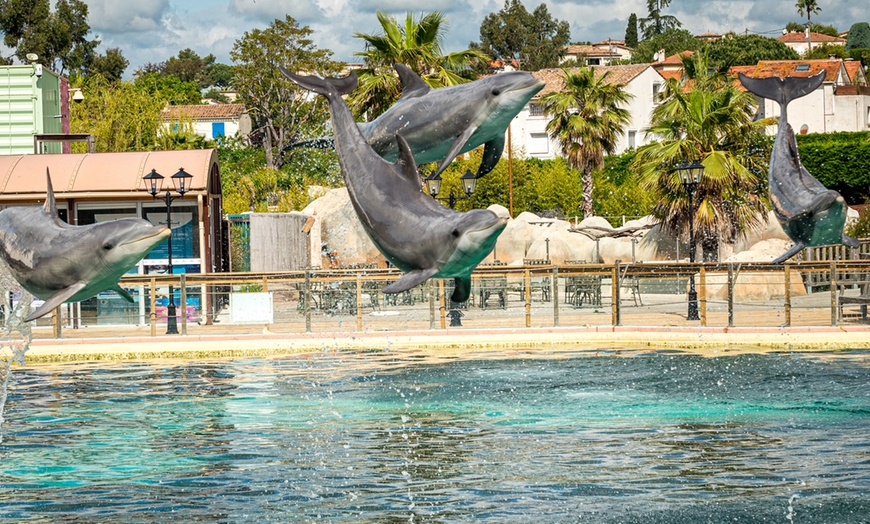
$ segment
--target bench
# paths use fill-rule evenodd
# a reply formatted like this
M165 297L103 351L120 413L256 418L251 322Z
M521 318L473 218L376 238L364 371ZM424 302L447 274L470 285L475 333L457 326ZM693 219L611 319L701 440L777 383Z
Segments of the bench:
M870 305L870 281L866 280L847 280L845 281L838 281L837 305L838 307L838 319L843 319L843 307L846 305L856 305L860 306L861 316L863 320L867 320L868 305ZM861 290L857 296L844 296L843 292L846 287L857 287Z

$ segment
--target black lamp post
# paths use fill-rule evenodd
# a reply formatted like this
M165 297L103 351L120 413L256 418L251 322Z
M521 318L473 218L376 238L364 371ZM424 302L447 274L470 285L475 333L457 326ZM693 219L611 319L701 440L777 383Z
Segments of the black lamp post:
M477 176L468 169L460 178L466 196L456 196L451 189L449 195L446 199L437 197L440 192L442 180L440 174L436 173L430 175L424 179L426 190L434 199L438 200L447 201L450 209L455 209L456 201L460 199L469 199L474 192L476 187ZM450 317L450 327L462 326L460 318L463 314L457 309L458 305L451 300L448 314Z
M691 164L685 163L680 165L675 168L682 184L686 187L689 203L689 235L690 239L689 254L690 263L695 263L694 215L693 194L697 186L701 179L704 169L704 165L698 160L694 160ZM690 287L688 297L688 303L687 320L699 320L697 294L695 289L694 272L692 271L690 278Z
M465 194L465 196L458 196L454 194L452 188L449 195L446 199L437 197L440 192L441 184L442 180L440 174L433 174L425 178L424 182L427 192L434 198L438 200L447 201L450 209L455 209L455 205L457 200L470 198L476 188L477 176L468 169L460 178Z
M171 207L173 201L184 196L189 189L189 181L194 177L179 167L179 171L170 177L178 196L173 197L167 187L164 196L167 217L166 224L168 228L172 230ZM176 309L174 302L174 287L170 282L167 312L167 329L166 334L178 334L177 326ZM143 177L147 185L147 189L154 199L158 199L164 177L153 169L150 173ZM172 234L167 238L168 246L168 274L172 275ZM182 306L186 310L186 304Z

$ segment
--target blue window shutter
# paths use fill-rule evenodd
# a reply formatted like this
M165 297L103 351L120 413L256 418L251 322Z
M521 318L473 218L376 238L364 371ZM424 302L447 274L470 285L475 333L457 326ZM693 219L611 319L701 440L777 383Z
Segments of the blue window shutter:
M225 122L212 122L212 138L216 138L220 136L225 136Z

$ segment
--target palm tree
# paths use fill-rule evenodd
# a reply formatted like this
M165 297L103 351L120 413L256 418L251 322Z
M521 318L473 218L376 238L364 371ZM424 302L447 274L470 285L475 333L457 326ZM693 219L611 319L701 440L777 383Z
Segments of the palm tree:
M609 81L609 71L598 75L593 68L581 68L574 71L563 69L565 77L565 89L541 96L541 102L545 114L551 117L546 129L551 138L559 142L563 156L567 159L569 166L580 171L583 188L582 211L585 217L593 216L593 191L592 172L603 167L604 153L611 154L615 152L618 140L631 120L631 114L623 107L633 96L625 90L625 85Z
M410 12L406 16L404 26L400 26L397 19L381 11L376 12L384 34L367 34L355 33L355 37L363 39L367 50L355 54L364 58L365 68L358 70L359 88L352 93L348 102L355 113L373 118L384 112L402 95L400 82L392 67L394 63L403 63L420 75L432 88L460 84L473 79L470 65L477 61L487 61L487 56L478 50L467 50L444 55L442 51L442 37L447 28L446 17L439 12L428 13L416 20Z
M811 27L811 14L821 12L821 7L819 7L816 0L798 0L795 5L800 16L804 16L806 13L807 21L806 29L807 33L807 52L811 51L811 39L810 35Z
M700 53L682 59L689 80L684 85L672 78L664 92L666 98L653 111L648 132L661 140L641 147L632 164L643 186L655 194L653 214L665 230L680 237L686 232L691 219L702 245L705 261L717 260L720 240L731 242L763 224L767 209L763 174L766 170L769 147L763 136L763 126L771 124L769 120L752 121L757 110L752 95L739 90L723 75L707 68L707 57ZM698 158L705 166L704 176L695 191L694 210L688 210L688 195L672 167Z

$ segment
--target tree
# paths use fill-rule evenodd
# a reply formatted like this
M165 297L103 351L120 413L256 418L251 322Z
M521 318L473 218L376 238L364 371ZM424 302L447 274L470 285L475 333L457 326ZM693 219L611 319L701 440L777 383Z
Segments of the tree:
M93 56L99 41L86 39L91 27L87 24L88 6L81 0L57 0L52 13L49 0L0 0L0 30L4 35L4 43L7 47L15 49L15 56L24 61L27 54L33 53L39 56L41 62L60 74L71 73L78 73L86 69Z
M609 72L597 75L593 68L582 68L574 72L563 69L565 80L565 89L545 94L540 100L545 114L551 118L547 124L547 131L551 138L559 141L562 153L571 167L582 172L583 190L582 210L585 217L593 215L593 187L592 172L603 167L604 153L615 153L618 138L631 120L631 114L623 106L633 97L624 89L625 85L609 81Z
M487 60L480 51L471 49L446 55L442 53L441 43L447 26L445 17L439 12L427 13L416 20L411 12L406 15L404 25L400 26L395 18L378 10L377 16L384 34L366 34L356 33L355 37L363 39L366 44L366 51L355 54L364 58L366 67L357 71L360 86L349 96L348 103L356 114L374 118L388 109L401 96L401 84L393 68L393 64L398 62L408 66L424 79L432 87L440 87L464 83L471 79L471 62Z
M647 3L649 12L648 17L639 20L644 40L647 40L657 35L661 35L667 31L680 28L682 25L676 17L668 15L661 15L662 10L670 4L671 0L648 0Z
M214 63L206 66L206 73L208 78L208 82L207 86L213 86L222 88L226 88L232 85L234 76L233 68L229 65L221 63Z
M161 124L160 112L167 102L159 93L153 93L130 82L110 82L98 74L82 78L74 79L75 86L83 89L87 94L82 103L70 107L70 125L72 133L89 133L94 135L97 152L116 152L153 150L157 142L158 130ZM84 147L74 143L73 148Z
M569 22L553 18L545 4L540 4L532 13L528 12L520 0L506 0L503 9L496 13L491 13L486 16L480 27L480 41L479 48L492 57L509 63L517 59L520 69L532 71L546 68L557 67L560 59L564 56L564 48L570 41L570 27Z
M697 53L683 61L686 75L693 80L691 89L672 78L665 90L666 99L653 110L649 132L660 140L640 147L632 165L645 188L653 194L655 204L653 212L665 231L678 235L686 233L690 219L701 241L705 261L716 261L720 241L732 242L740 236L761 225L766 212L764 181L769 153L769 140L763 136L763 126L770 124L768 120L753 121L756 109L752 95L737 89L731 79L709 69L705 53ZM673 169L677 164L698 159L705 165L704 175L695 192L694 209L688 209L687 193Z
M188 105L201 103L201 95L198 87L195 82L184 82L172 75L164 75L152 72L142 74L140 70L134 76L134 84L139 88L151 94L156 97L160 97L164 102L173 105Z
M807 16L807 23L806 27L811 29L812 25L811 18L811 14L817 14L821 12L821 8L818 4L817 0L797 0L795 6L797 9L800 16Z
M761 60L796 60L800 58L797 52L779 40L758 35L736 35L732 33L725 36L725 37L709 43L704 46L704 50L708 57L710 64L720 70L733 66L748 65L755 65Z
M852 25L849 31L846 41L845 49L848 53L853 49L870 49L870 25L866 22L859 22Z
M338 73L341 65L331 60L331 51L318 49L310 38L313 32L309 27L300 27L294 18L288 15L283 19L276 19L265 30L257 29L245 33L242 38L235 42L230 54L235 65L235 85L241 98L248 108L255 127L254 139L258 145L264 149L266 166L277 169L285 164L289 155L298 154L298 150L286 150L287 145L303 138L322 135L325 130L326 116L325 98L319 96L313 97L284 77L278 69L279 64L289 70L331 76Z
M647 63L655 61L655 54L661 50L665 50L665 55L668 56L688 50L693 51L698 49L702 46L702 42L695 38L691 32L681 29L670 29L659 35L656 35L639 43L632 53L631 63Z
M833 57L842 59L850 57L843 45L832 44L825 42L804 53L803 58L808 60L813 59L826 59Z
M630 17L629 17L625 33L625 43L627 47L633 48L638 45L638 22L637 17L635 13L631 13Z
M129 61L124 57L119 48L109 48L104 55L98 54L94 56L87 68L86 75L100 75L110 82L116 82L120 80L124 72L129 65Z

